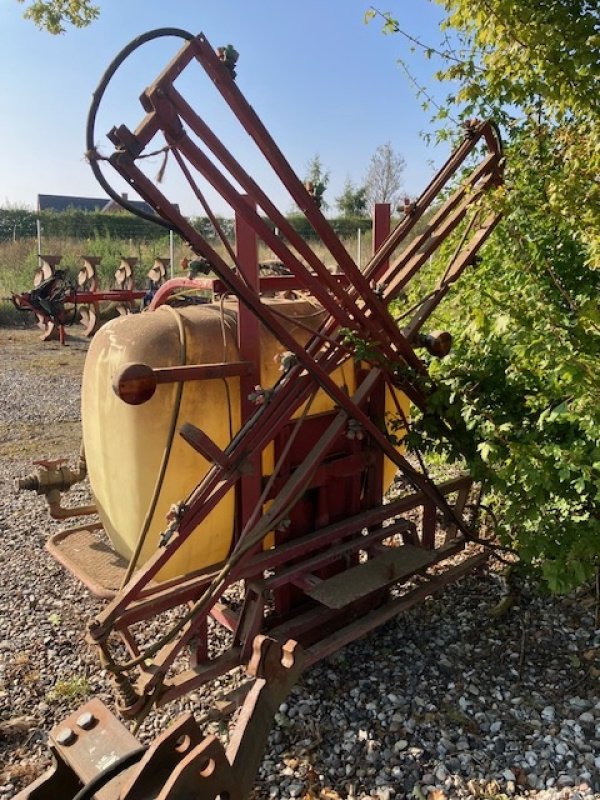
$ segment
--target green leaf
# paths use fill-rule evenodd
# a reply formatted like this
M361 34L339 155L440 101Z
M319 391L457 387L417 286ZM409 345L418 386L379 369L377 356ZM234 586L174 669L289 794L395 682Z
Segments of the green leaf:
M479 444L477 448L480 454L483 461L487 463L489 461L489 457L492 450L491 446L486 442L482 442L484 443Z

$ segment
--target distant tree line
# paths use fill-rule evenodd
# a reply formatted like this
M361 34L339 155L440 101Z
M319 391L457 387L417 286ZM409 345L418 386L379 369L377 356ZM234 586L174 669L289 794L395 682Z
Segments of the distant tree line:
M0 210L0 241L9 241L9 240L35 237L37 232L36 221L38 216L35 212L19 209L10 208Z
M127 239L147 241L157 240L165 236L165 232L163 228L129 214L123 213L88 212L72 210L63 212L36 212L20 209L9 208L0 210L0 242L37 237L37 221L40 221L43 238L74 239L86 240L96 238ZM371 219L365 215L345 216L329 221L336 234L342 238L351 237L359 229L363 232L371 229ZM296 230L306 239L314 237L314 231L302 213L289 214L288 219ZM191 220L198 231L209 241L217 238L211 222L203 216ZM226 236L231 240L234 235L234 223L232 219L219 217L218 221Z
M128 214L116 213L87 212L75 210L60 212L47 211L37 212L22 209L8 208L0 210L0 241L35 237L37 233L37 223L39 219L44 237L85 239L106 237L124 239L129 238L151 240L164 236L164 230L149 222Z

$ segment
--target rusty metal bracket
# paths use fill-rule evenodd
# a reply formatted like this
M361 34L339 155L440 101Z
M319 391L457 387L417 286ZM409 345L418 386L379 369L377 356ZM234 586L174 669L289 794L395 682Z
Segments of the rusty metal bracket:
M255 639L253 654L247 672L256 680L241 709L227 748L213 735L205 736L191 714L183 715L155 740L143 754L136 739L98 699L91 700L53 729L49 738L56 765L16 796L15 800L65 800L80 792L86 785L90 787L89 797L98 800L180 800L216 800L225 796L232 800L243 800L251 790L277 709L299 677L305 662L297 642L289 641L283 646L263 635ZM125 768L92 790L99 777L119 763L126 764Z

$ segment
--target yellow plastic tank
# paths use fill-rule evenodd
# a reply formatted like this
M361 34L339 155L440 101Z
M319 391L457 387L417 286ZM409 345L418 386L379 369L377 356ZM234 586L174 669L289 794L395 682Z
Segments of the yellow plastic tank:
M162 367L240 360L237 344L237 302L171 308L164 306L154 312L117 318L101 328L92 341L84 369L82 389L83 438L91 487L104 528L117 552L128 559L133 554L155 491L159 494L139 561L140 565L156 550L169 508L186 497L211 466L176 433L169 444L169 432L174 422L176 432L185 421L203 429L220 448L225 448L240 426L240 378L193 381L183 383L180 401L177 406L178 384L159 384L152 399L140 405L128 405L117 397L112 388L113 378L122 365L133 362ZM233 540L234 493L232 489L156 577L163 581L216 563L226 558ZM309 332L294 323L294 317L317 329L323 318L312 301L268 298L287 319L286 328L303 344L309 339ZM280 376L276 356L285 348L269 333L261 328L261 386L271 387ZM353 364L349 362L334 373L334 379L351 394L355 390ZM321 390L310 408L311 415L333 409L333 402ZM268 474L272 468L272 446L263 453L263 472ZM165 448L170 449L163 482L156 487ZM395 470L389 461L385 471L385 486L390 484Z

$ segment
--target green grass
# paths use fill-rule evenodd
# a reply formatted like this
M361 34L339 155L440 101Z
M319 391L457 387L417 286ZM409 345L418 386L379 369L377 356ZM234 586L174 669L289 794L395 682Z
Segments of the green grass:
M43 240L42 253L62 256L60 267L68 270L75 279L82 264L81 255L101 256L102 260L98 270L101 287L107 289L112 285L115 271L119 265L121 256L139 258L135 271L140 285L144 286L146 274L153 264L155 257L169 257L168 239L146 242L137 242L130 240L116 240L108 238L97 238L88 240L66 239L49 239ZM0 297L6 297L13 292L23 292L32 289L34 274L38 265L37 242L34 238L0 243ZM184 255L184 246L179 244L175 249L175 267L177 271L180 258Z
M91 687L88 680L83 676L76 676L66 679L60 679L55 683L53 688L47 693L46 698L48 702L59 702L63 700L67 700L86 697L91 693Z
M108 289L112 286L115 271L119 265L121 256L138 258L135 273L138 286L144 287L147 273L153 264L155 257L169 257L168 237L150 242L113 239L106 237L86 240L68 239L44 239L42 247L42 253L62 256L60 267L68 270L75 279L82 264L81 255L101 256L102 260L98 269L101 288ZM0 325L22 325L27 315L18 313L7 299L11 294L29 291L33 286L33 277L38 266L37 241L33 238L0 243ZM174 276L183 276L179 263L182 258L190 255L189 248L176 240L174 252ZM368 232L361 237L361 261L363 266L368 260L371 249L371 236ZM311 246L322 260L331 268L335 267L332 257L321 244L311 242ZM343 243L353 259L357 256L357 238L351 238ZM273 259L274 255L268 247L260 246L259 260ZM214 249L229 262L223 246L219 243Z
M35 325L35 319L33 315L34 314L18 311L9 299L0 298L0 327L11 327L28 328Z

